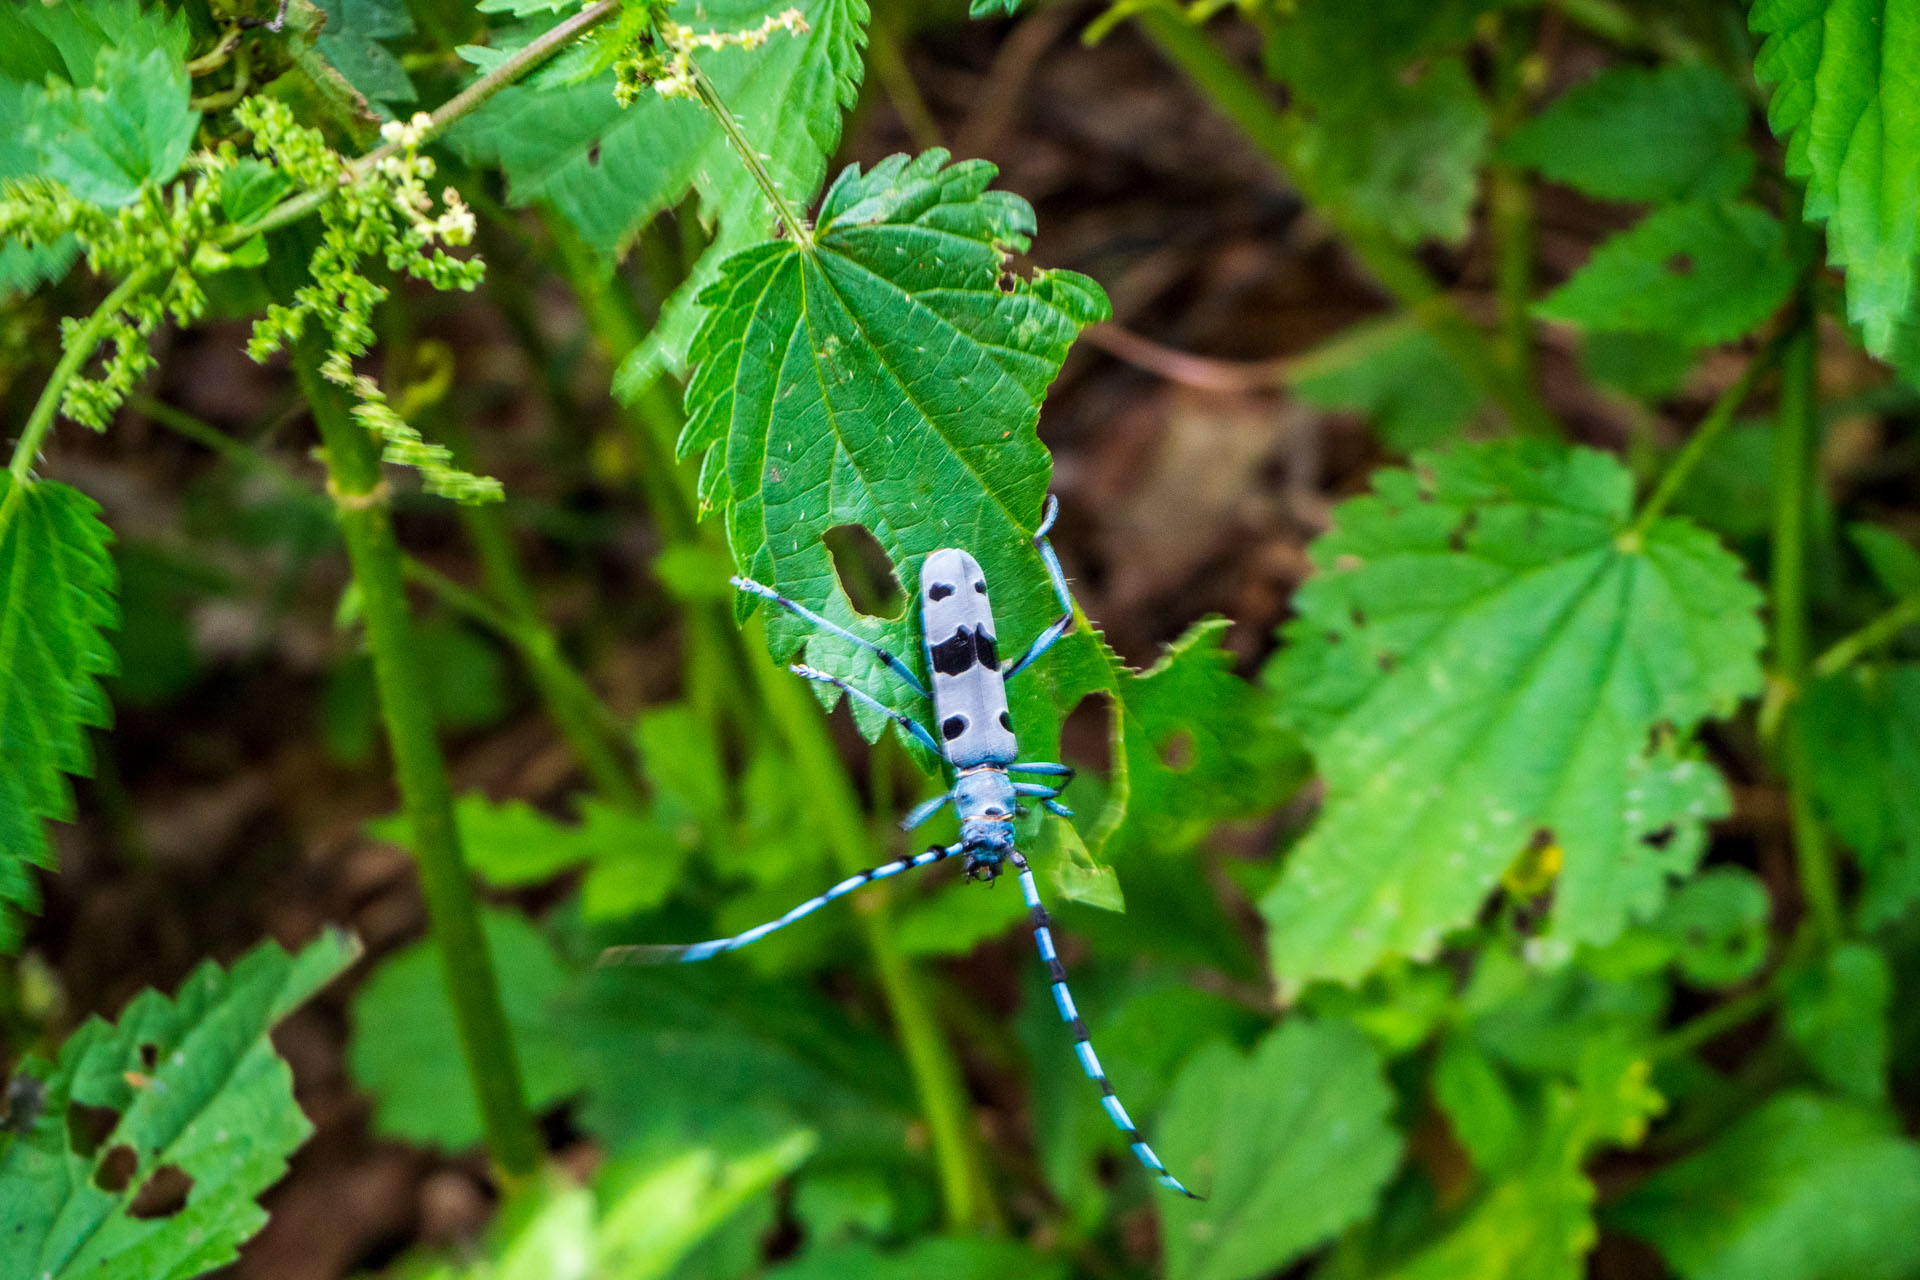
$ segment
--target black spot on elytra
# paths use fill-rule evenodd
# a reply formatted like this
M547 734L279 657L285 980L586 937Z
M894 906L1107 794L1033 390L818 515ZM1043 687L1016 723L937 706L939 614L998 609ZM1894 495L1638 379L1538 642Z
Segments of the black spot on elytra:
M968 726L967 719L959 714L946 718L941 727L943 737L950 742L965 732Z
M1001 727L1009 732L1013 732L1009 713L1004 710L999 713L998 718Z
M990 669L998 667L998 659L995 638L982 628L974 633L976 656L981 665Z
M974 589L976 593L984 596L986 592L984 581L976 580L973 585Z
M937 601L942 600L952 595L954 589L950 584L940 583L934 583L929 586L927 596L930 601Z
M969 670L976 662L975 639L970 629L962 627L947 639L931 647L930 654L933 668L936 673L949 676L957 676Z

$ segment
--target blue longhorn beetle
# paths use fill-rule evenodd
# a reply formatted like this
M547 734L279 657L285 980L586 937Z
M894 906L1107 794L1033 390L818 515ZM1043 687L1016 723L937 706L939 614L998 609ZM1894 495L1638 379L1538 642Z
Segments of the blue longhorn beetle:
M1163 1187L1194 1199L1201 1199L1174 1177L1138 1132L1104 1072L1071 995L1030 865L1015 843L1014 821L1022 797L1035 798L1056 815L1072 816L1057 798L1074 774L1070 766L1047 762L1019 763L1005 682L1021 673L1071 629L1075 613L1063 570L1046 537L1057 515L1057 502L1050 496L1033 541L1043 559L1062 611L1017 660L1002 664L997 657L994 621L982 570L972 554L953 547L928 553L920 573L923 632L931 680L931 693L897 656L751 579L732 577L734 585L872 653L892 674L932 705L940 736L840 678L799 663L789 669L799 676L839 688L854 700L882 712L947 762L954 777L950 790L915 807L899 824L910 832L951 802L960 821L959 841L856 873L777 918L733 936L685 945L615 947L606 958L651 963L693 963L743 947L872 882L959 856L967 879L994 880L1007 864L1017 871L1038 950L1049 971L1053 997L1084 1072L1100 1091L1103 1107L1141 1164ZM1059 784L1013 780L1012 774L1059 778Z

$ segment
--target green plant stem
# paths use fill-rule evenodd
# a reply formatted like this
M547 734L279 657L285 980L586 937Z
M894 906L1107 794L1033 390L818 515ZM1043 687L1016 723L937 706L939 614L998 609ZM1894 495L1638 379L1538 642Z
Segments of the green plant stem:
M403 806L409 821L429 922L461 1047L485 1128L488 1149L504 1181L517 1184L536 1171L542 1147L527 1106L517 1059L455 825L447 769L438 744L402 580L402 559L393 531L377 446L352 416L343 393L321 374L322 342L310 334L296 347L294 367L321 434L331 490L362 603L364 623Z
M1648 1049L1648 1056L1655 1062L1670 1061L1687 1055L1722 1035L1765 1014L1779 999L1781 985L1776 974L1773 978L1694 1017L1654 1040Z
M923 980L899 948L888 913L887 885L867 890L855 905L855 916L895 1022L927 1123L950 1229L970 1231L988 1223L994 1209L988 1196L978 1146L974 1139L965 1088L957 1064L931 1010ZM817 700L805 686L762 657L748 657L763 702L813 800L815 812L843 871L853 872L874 864L876 850L844 765L832 741ZM764 654L764 640L755 624L745 644L754 655Z
M1145 5L1134 13L1150 40L1247 136L1278 171L1303 192L1385 290L1414 314L1475 384L1523 434L1550 437L1561 435L1559 425L1533 391L1520 380L1488 339L1443 292L1415 257L1378 231L1342 212L1337 203L1320 199L1293 166L1299 125L1273 106L1257 84L1223 54L1211 39L1179 10L1165 1Z
M1838 674L1848 669L1863 656L1889 643L1903 631L1912 626L1920 625L1920 594L1900 601L1885 612L1832 645L1812 662L1810 670L1814 675L1823 677Z
M548 30L432 112L423 140L431 140L589 29L620 12L620 0L600 0ZM231 246L294 222L311 214L334 193L332 188L321 188L292 196L250 223L232 228L218 242L223 246ZM399 149L389 143L376 148L348 164L341 176L342 185L350 185Z
M1489 229L1494 251L1494 280L1500 340L1513 377L1529 390L1536 385L1531 312L1535 246L1534 192L1525 169L1495 159L1488 167L1486 192ZM1517 17L1510 15L1498 25L1495 54L1495 139L1504 140L1525 120L1530 104L1525 72L1531 24L1519 29Z
M35 403L13 450L9 470L12 481L4 501L0 501L0 531L5 529L25 487L31 483L33 465L56 418L57 409L67 387L102 340L113 319L129 299L152 280L156 270L144 267L122 280L86 320L64 342L62 355Z
M1713 444L1733 422L1738 411L1753 392L1760 380L1779 359L1790 331L1783 330L1768 341L1749 363L1738 379L1721 394L1669 465L1637 514L1631 527L1635 533L1642 534L1661 516Z
M622 742L625 732L620 721L565 658L551 632L535 614L530 620L519 610L491 602L420 561L402 553L403 578L424 587L445 606L484 627L515 649L547 702L549 712L601 792L619 802L628 794L638 800L631 774L608 744ZM266 476L294 497L317 505L325 501L289 470L251 446L168 404L138 395L129 402L147 418L211 450L247 472ZM575 743L569 726L578 730L582 721L598 728L586 743ZM497 504L462 508L462 512L498 513ZM606 758L602 761L589 761L588 751ZM613 771L603 782L601 769Z
M716 119L736 153L774 209L776 215L796 244L807 245L812 241L808 225L787 202L759 153L698 62L689 55L690 80L700 101Z
M1804 290L1795 305L1793 322L1781 356L1782 371L1773 481L1772 582L1774 680L1781 693L1775 701L1781 764L1787 781L1790 824L1794 839L1798 877L1813 927L1821 941L1831 946L1845 935L1838 880L1832 854L1814 808L1809 782L1811 766L1803 733L1787 707L1803 687L1809 668L1809 603L1806 590L1808 516L1817 475L1817 328L1811 303Z

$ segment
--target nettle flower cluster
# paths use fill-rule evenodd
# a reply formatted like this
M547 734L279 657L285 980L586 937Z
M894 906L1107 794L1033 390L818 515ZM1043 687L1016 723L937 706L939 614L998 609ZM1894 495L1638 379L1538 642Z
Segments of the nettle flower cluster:
M388 122L381 132L386 145L365 159L350 164L328 148L319 132L299 125L284 103L259 97L242 104L235 116L254 133L256 148L273 159L297 186L327 196L317 208L324 228L321 245L309 263L310 282L297 290L293 304L274 304L256 324L247 352L258 361L295 342L311 321L329 336L323 375L356 397L355 417L381 442L385 461L419 469L427 490L462 503L499 500L500 482L457 469L445 447L428 442L394 410L376 381L355 371L353 361L374 345L373 312L389 291L366 276L365 263L380 258L392 270L444 290L473 290L485 271L480 259L456 257L449 251L470 244L477 228L473 215L450 186L441 193L439 213L425 183L436 172L433 160L419 152L432 127L424 112L405 122Z
M811 29L798 8L789 8L764 20L759 26L747 30L699 32L672 19L662 10L655 13L652 34L641 38L625 56L615 63L615 96L621 107L631 106L649 86L664 98L697 99L696 74L691 55L699 49L716 50L731 46L749 50L763 46L775 33L804 34Z
M107 350L97 374L72 376L62 393L62 413L100 431L154 363L151 336L166 317L183 328L200 319L208 305L202 279L223 269L264 264L269 250L259 228L289 198L308 192L324 227L322 243L309 264L311 278L290 303L272 305L255 326L248 353L259 361L297 340L310 321L328 335L324 375L356 398L355 416L381 441L384 460L418 469L428 490L464 503L499 499L500 483L456 469L446 448L429 443L392 408L378 383L354 370L354 361L373 345L372 313L389 291L366 276L373 261L440 289L472 290L485 272L481 260L454 256L475 237L475 218L450 187L436 200L426 185L434 173L433 161L419 152L432 126L426 114L384 126L385 147L351 163L328 146L320 132L299 125L284 102L257 96L238 105L233 119L252 134L250 157L229 141L187 156L182 177L164 189L150 186L123 208L104 208L78 198L59 182L40 177L9 183L0 198L0 239L35 246L54 260L75 245L94 275L122 281L103 311L88 319L63 319L63 347Z
M240 259L218 244L214 233L225 221L219 196L228 175L241 161L232 143L187 158L188 177L164 192L149 188L141 199L117 209L104 208L73 196L63 184L40 177L9 183L0 204L0 240L31 245L50 254L62 254L70 240L95 275L135 282L110 311L94 320L68 317L61 320L63 345L70 348L91 323L102 325L96 342L110 349L97 376L75 376L66 384L60 408L70 419L102 431L136 384L156 364L150 350L151 333L169 316L181 327L192 323L206 311L207 299L199 278L237 264Z

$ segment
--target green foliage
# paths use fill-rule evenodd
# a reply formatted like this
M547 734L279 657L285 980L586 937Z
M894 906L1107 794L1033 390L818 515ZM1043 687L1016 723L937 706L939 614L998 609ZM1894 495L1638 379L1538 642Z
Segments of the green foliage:
M1753 31L1764 37L1753 66L1757 79L1774 87L1767 117L1775 134L1786 142L1785 172L1805 182L1804 218L1825 226L1829 262L1845 271L1848 313L1875 354L1889 357L1913 323L1916 254L1920 252L1920 85L1906 71L1920 55L1920 19L1903 6L1835 0L1756 0L1747 17Z
M863 1244L810 1254L807 1258L769 1272L769 1280L916 1280L920 1277L937 1276L945 1280L996 1280L1015 1275L1027 1280L1065 1280L1065 1266L1014 1241L974 1238L929 1238L898 1252L884 1253Z
M728 133L701 103L683 93L645 92L625 106L615 98L615 74L610 71L572 84L536 83L506 89L454 132L450 140L470 158L501 167L515 203L548 205L601 259L613 261L652 217L697 192L703 219L714 229L712 242L646 345L632 353L621 377L629 389L646 385L662 364L679 367L701 316L692 303L728 256L765 236L775 211L733 149ZM695 60L747 140L764 158L765 171L788 203L804 204L817 190L839 138L842 112L851 106L861 79L868 7L864 0L725 0L700 6L697 31L666 19L651 40L672 49L694 51L700 35L752 31L796 7L806 26L795 34L776 33L754 48L731 44L697 53Z
M1759 685L1757 595L1731 556L1697 528L1672 518L1630 531L1628 474L1607 455L1540 445L1497 444L1416 458L1414 470L1377 473L1374 494L1345 503L1310 552L1321 572L1300 592L1286 647L1267 671L1286 718L1312 749L1328 786L1316 826L1289 855L1280 881L1262 901L1276 975L1289 986L1317 977L1360 978L1390 955L1430 955L1449 931L1468 922L1502 874L1529 850L1560 864L1549 935L1563 942L1604 942L1659 907L1668 880L1690 871L1702 848L1704 819L1726 810L1725 791L1713 771L1687 748L1684 736L1705 717L1726 715Z
M837 581L821 535L839 524L865 524L897 567L940 547L964 546L981 560L998 616L1037 628L1058 610L1030 538L1046 488L1046 455L1034 432L1040 402L1079 326L1106 316L1105 296L1086 277L1047 271L1002 287L1005 259L1024 248L1032 227L1032 210L1013 195L986 189L995 169L979 160L948 166L944 151L845 171L826 194L810 242L772 241L731 258L703 300L709 309L694 345L682 454L702 457L701 500L726 510L728 534L741 571L906 655L921 649L909 617L883 629L857 615ZM846 643L816 636L806 642L813 665L844 674L906 711L910 706L876 661ZM1015 719L1045 750L1060 712L1043 719L1039 696L1024 696ZM797 620L776 612L767 619L771 647L778 656L796 650L807 630ZM1063 643L1075 671L1087 667L1091 646L1082 634ZM877 732L876 715L860 714L864 729Z
M107 724L111 715L99 680L116 672L116 658L105 633L118 623L117 576L107 549L112 535L98 517L98 505L71 487L54 482L25 483L0 473L0 789L0 954L17 951L22 937L21 912L37 910L40 895L30 868L55 865L42 820L70 820L74 801L65 775L93 772L89 730Z
M483 1135L478 1103L461 1078L457 1033L447 1001L441 959L432 943L419 941L385 958L354 997L348 1065L355 1080L376 1098L373 1127L382 1134L456 1153L477 1144ZM577 1060L555 1036L548 1010L566 986L568 978L545 938L525 918L511 912L488 911L482 920L529 1100L537 1110L551 1105L579 1088Z
M1199 1051L1181 1072L1161 1120L1163 1157L1206 1193L1207 1200L1166 1213L1164 1247L1168 1280L1244 1280L1272 1273L1368 1213L1380 1188L1399 1162L1401 1138L1387 1120L1393 1102L1378 1055L1360 1033L1347 1025L1293 1020L1271 1034L1248 1056L1218 1043Z
M1821 1080L1836 1089L1869 1102L1885 1100L1890 1049L1887 1020L1892 1000L1892 975L1884 954L1864 942L1838 946L1826 955L1796 967L1787 979L1783 1006L1787 1030Z
M313 43L314 52L355 92L371 102L380 104L411 103L418 95L401 63L383 42L411 35L416 28L412 17L402 0L312 0L325 21Z
M27 1058L20 1078L38 1082L35 1118L24 1132L0 1133L0 1238L8 1241L0 1270L10 1280L116 1275L184 1280L235 1260L237 1248L267 1221L255 1199L286 1172L288 1156L312 1130L294 1100L292 1075L267 1038L273 1026L354 960L358 945L331 931L292 957L268 941L225 970L207 961L190 976L172 1000L150 989L133 999L115 1024L92 1018L67 1039L54 1063ZM166 1181L168 1172L191 1181L182 1205L170 1212L135 1214L132 1202L150 1180ZM82 1108L111 1118L104 1134L89 1134Z
M1920 1148L1903 1138L1886 1113L1857 1103L1793 1091L1766 1101L1701 1151L1652 1176L1609 1213L1610 1221L1654 1244L1685 1280L1739 1280L1760 1274L1778 1280L1893 1280L1920 1268L1920 1246L1909 1227L1920 1206Z
M1650 932L1667 943L1679 974L1688 982L1701 987L1727 987L1751 977L1767 959L1770 900L1762 883L1753 874L1736 866L1711 867L1679 889L1651 925Z
M1878 927L1903 916L1920 898L1920 792L1911 783L1920 773L1920 665L1902 664L1881 670L1865 669L1838 674L1813 683L1795 710L1812 761L1810 782L1815 796L1833 830L1859 855L1864 883L1858 910L1863 927Z
M1504 140L1500 155L1510 162L1532 166L1545 177L1603 199L1655 202L1720 199L1734 196L1748 183L1756 160L1745 142L1748 110L1737 87L1712 67L1697 62L1651 68L1613 67L1563 95Z
M481 1260L465 1263L420 1263L408 1272L410 1280L588 1280L611 1275L624 1280L650 1280L675 1274L675 1266L701 1241L802 1163L813 1149L811 1136L801 1130L735 1155L694 1147L664 1158L624 1162L599 1171L589 1186L575 1186L553 1172L504 1207Z
M934 150L844 170L805 221L863 74L864 0L594 5L560 0L293 0L284 31L255 23L276 3L0 5L0 384L51 365L0 491L0 944L15 949L109 696L140 706L141 746L189 688L203 716L238 612L291 652L338 584L311 561L352 531L358 572L338 614L411 634L420 675L381 687L347 635L321 697L320 735L342 760L370 763L387 717L409 822L371 825L417 849L436 934L386 954L353 999L347 1063L379 1137L460 1152L484 1140L512 1186L484 1240L394 1270L444 1280L1163 1276L1170 1280L1573 1280L1606 1229L1642 1236L1685 1278L1909 1276L1919 1195L1907 1010L1920 896L1920 580L1898 438L1868 455L1859 423L1909 411L1821 321L1820 237L1869 350L1916 369L1914 16L1852 0L1762 0L1750 8L1785 163L1754 134L1725 7L1461 0L1239 4L1277 89L1246 73L1248 42L1215 49L1227 7L1114 4L1093 30L1132 18L1283 174L1292 243L1383 288L1229 340L1237 348L1363 316L1304 356L1264 352L1306 405L1360 416L1405 465L1371 473L1373 443L1279 432L1232 464L1286 466L1285 507L1251 474L1243 533L1263 550L1205 588L1256 617L1290 617L1258 685L1234 674L1266 639L1192 621L1148 671L1126 669L1089 617L1011 690L1023 757L1054 757L1076 708L1108 715L1108 751L1067 796L1079 819L1029 813L1017 830L1056 904L1055 938L1083 1019L1133 1120L1204 1203L1161 1198L1133 1164L1070 1052L1021 898L938 871L898 879L712 965L596 968L605 946L730 935L901 849L902 763L880 715L853 709L875 758L816 748L720 609L726 561L920 665L919 614L862 615L828 544L866 529L910 601L929 550L965 546L983 562L1008 657L1059 609L1030 536L1054 477L1037 419L1078 330L1109 315L1099 283L1023 264L1037 220L987 164ZM0 1276L191 1275L230 1261L305 1128L267 1029L351 957L332 936L294 960L270 946L74 1033L54 1065L31 1058L0 1104L0 1242ZM554 400L471 445L534 480L522 502L468 519L477 566L440 538L414 583L464 620L407 628L385 485L296 494L302 529L200 556L146 525L174 496L132 487L148 558L127 571L121 681L114 682L115 567L92 503L35 468L120 478L140 440L44 452L56 413L104 429L152 365L156 331L250 318L259 359L299 341L307 394L345 388L385 457L463 502L501 494L416 428L502 423L495 368ZM41 1037L60 1019L51 972L87 973L88 902L0 979L0 1030ZM177 906L171 858L142 859L148 777L105 777L87 840L125 853L139 899ZM1061 545L1092 606L1118 543L1079 538L1124 487L1090 476L1077 438ZM765 610L766 643L924 715L866 652ZM1561 284L1534 284L1584 222L1548 184L1651 208ZM413 369L426 331L481 344L485 396L431 375L389 400L373 369ZM393 281L474 290L481 217L513 259L484 309L432 310ZM613 348L637 467L579 395L579 351ZM520 700L539 700L581 768L530 728L509 769L495 751ZM518 1104L551 1113L571 1176L543 1168ZM449 807L435 721L485 786ZM1768 679L1751 571L1704 526L1775 576ZM588 334L550 332L552 276L581 289ZM690 356L682 472L670 465L671 384ZM230 519L225 492L184 494L194 537ZM1721 768L1740 779L1740 829L1708 850L1709 824L1731 808ZM53 347L50 304L104 295ZM646 522L645 571L602 551ZM922 63L887 44L887 99ZM466 875L540 917L468 900ZM429 150L445 137L466 163L444 184ZM650 523L610 489L639 471ZM243 459L251 447L205 426L185 434ZM1579 328L1576 364L1536 319ZM649 223L696 211L712 240ZM726 548L694 524L695 507L724 514ZM1296 596L1298 534L1323 527ZM1624 461L1553 438L1625 440ZM537 532L539 572L513 563Z
M132 203L147 185L164 183L178 171L201 117L189 107L190 85L182 60L188 39L186 22L177 14L162 17L145 12L132 0L111 0L97 5L9 6L0 17L0 40L10 51L0 63L0 130L8 139L0 145L0 178L44 177L64 184L81 200L113 209Z
M1660 1110L1662 1099L1649 1085L1647 1064L1601 1039L1586 1043L1571 1079L1551 1081L1520 1122L1525 1136L1514 1136L1508 1101L1488 1105L1501 1087L1496 1077L1482 1077L1483 1093L1454 1081L1439 1095L1449 1117L1488 1176L1486 1189L1450 1230L1401 1265L1382 1273L1394 1280L1442 1280L1468 1274L1493 1280L1575 1280L1586 1272L1581 1261L1597 1236L1590 1215L1596 1192L1580 1167L1597 1148L1641 1141L1649 1118Z
M1731 340L1756 326L1782 305L1799 275L1787 251L1783 228L1773 217L1752 205L1695 202L1664 207L1598 248L1574 276L1535 307L1539 316L1591 329L1662 334L1693 346Z
M1430 237L1456 243L1465 237L1477 190L1477 171L1488 155L1491 115L1455 50L1465 42L1477 13L1500 6L1475 0L1430 4L1403 2L1357 5L1331 0L1308 0L1267 21L1266 63L1269 74L1286 83L1300 98L1290 148L1300 180L1312 198L1391 238L1411 243Z
M1293 364L1288 382L1297 398L1324 409L1349 411L1368 417L1384 443L1404 453L1436 445L1453 437L1481 405L1482 395L1427 329L1412 316L1401 316L1351 327Z

